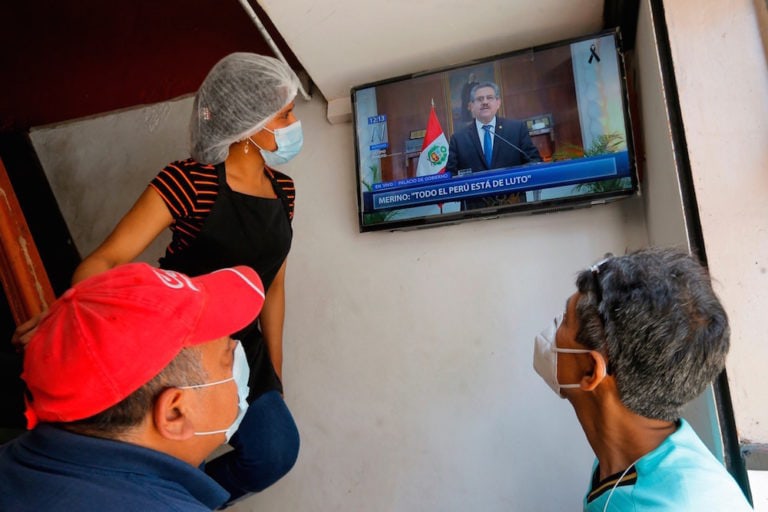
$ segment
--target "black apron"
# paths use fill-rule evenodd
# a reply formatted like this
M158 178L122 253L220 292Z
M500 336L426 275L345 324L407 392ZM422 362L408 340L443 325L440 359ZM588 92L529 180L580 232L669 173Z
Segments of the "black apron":
M218 180L218 194L210 213L204 222L200 232L187 249L173 254L167 253L159 262L161 268L180 272L194 276L237 265L246 265L254 269L262 280L266 292L286 258L291 246L292 230L288 215L288 198L266 170L278 199L256 197L233 191L226 182L224 163L216 165ZM250 367L250 401L267 391L274 390L283 391L281 383L274 370L257 320L231 337L242 342Z

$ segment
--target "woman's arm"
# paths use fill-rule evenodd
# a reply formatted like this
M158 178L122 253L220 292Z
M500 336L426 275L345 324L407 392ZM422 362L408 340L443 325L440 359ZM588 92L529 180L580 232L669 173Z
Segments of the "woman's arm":
M72 280L73 284L93 275L103 272L120 264L132 261L152 243L158 235L172 223L173 218L168 208L161 197L152 187L148 187L107 238L96 250L83 260L74 273Z
M283 342L282 344L285 307L285 292L284 283L286 268L286 261L284 261L276 276L271 284L266 296L259 320L261 328L272 364L278 377L282 382Z
M142 252L172 221L172 215L159 195L152 187L148 187L103 243L90 255L82 261L73 275L72 284L121 264L132 260ZM22 352L47 312L43 312L17 327L12 339L13 344L18 352Z

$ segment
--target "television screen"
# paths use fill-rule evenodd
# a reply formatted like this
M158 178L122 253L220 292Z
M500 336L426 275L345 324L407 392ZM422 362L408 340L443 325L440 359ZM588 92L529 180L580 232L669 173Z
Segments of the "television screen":
M421 73L354 87L351 91L355 129L360 231L407 229L517 213L528 213L596 204L632 195L638 190L626 93L626 84L618 31L611 31L478 60L461 66Z

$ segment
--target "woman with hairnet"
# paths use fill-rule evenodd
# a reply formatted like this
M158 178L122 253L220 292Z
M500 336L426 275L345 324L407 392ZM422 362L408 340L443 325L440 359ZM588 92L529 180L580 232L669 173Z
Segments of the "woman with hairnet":
M292 113L299 80L290 68L277 59L248 53L234 53L219 61L208 74L195 97L190 125L191 159L171 163L160 172L102 245L84 260L74 274L74 283L137 257L165 229L170 227L173 237L159 266L194 276L225 267L248 265L256 270L264 283L266 298L260 317L249 327L231 337L241 340L250 364L248 411L230 443L234 450L208 462L204 470L231 494L230 501L270 486L290 470L298 456L299 432L282 397L281 371L286 259L291 245L294 192L293 180L273 168L293 158L302 148L302 126Z

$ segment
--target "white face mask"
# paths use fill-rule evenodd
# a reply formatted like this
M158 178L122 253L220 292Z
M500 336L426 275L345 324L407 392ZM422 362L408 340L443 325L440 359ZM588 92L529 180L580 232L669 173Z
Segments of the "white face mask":
M248 383L250 371L245 353L241 343L237 340L237 346L235 347L234 354L232 377L219 381L203 384L187 386L179 386L179 389L198 389L226 383L231 381L235 381L238 391L238 413L234 421L228 428L219 430L200 432L195 432L194 435L212 435L221 433L225 433L226 442L229 442L232 436L237 430L247 410L248 406L247 398L249 393L249 388Z
M283 164L289 161L299 153L303 145L303 133L300 120L284 128L275 129L274 131L264 128L265 130L274 135L277 148L275 151L268 151L261 148L249 137L250 141L259 148L266 164L271 167Z
M581 384L560 384L557 380L557 353L570 353L574 354L589 353L592 351L585 349L574 349L558 348L555 342L557 330L562 322L563 316L561 313L554 320L552 324L535 337L534 366L535 370L541 377L560 398L565 398L561 393L561 389L566 388L578 388Z

